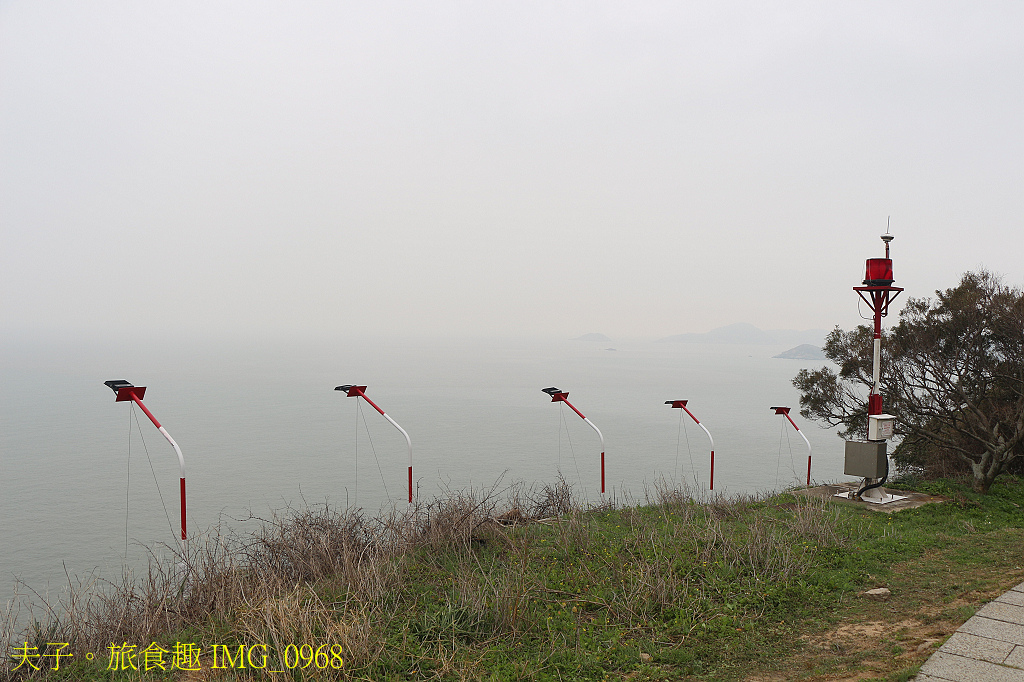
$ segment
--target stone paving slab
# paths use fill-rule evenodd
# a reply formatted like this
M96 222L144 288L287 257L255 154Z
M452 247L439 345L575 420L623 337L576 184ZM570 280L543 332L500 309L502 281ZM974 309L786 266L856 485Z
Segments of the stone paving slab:
M945 653L940 649L921 667L921 673L953 682L1024 682L1024 670L1007 667L997 664L972 658Z
M996 598L995 602L1011 604L1018 606L1024 606L1024 592L1020 592L1012 590Z
M976 615L961 626L958 631L979 636L1011 643L1024 643L1024 625L1013 624Z
M1024 582L981 608L977 614L965 623L924 663L915 682L1024 682Z
M955 655L975 658L994 663L1002 664L1015 648L1015 644L982 637L958 631L954 633L940 649L943 652Z
M1024 607L994 601L987 604L978 611L976 615L1013 624L1024 624Z

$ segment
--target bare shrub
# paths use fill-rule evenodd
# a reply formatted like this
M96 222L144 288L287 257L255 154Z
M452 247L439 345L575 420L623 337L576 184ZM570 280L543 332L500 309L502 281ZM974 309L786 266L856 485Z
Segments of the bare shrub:
M448 491L441 497L435 499L421 509L403 519L408 523L408 535L404 541L416 547L428 547L436 549L468 548L478 528L494 518L498 501L495 485L487 489L452 492Z
M316 581L341 575L351 579L361 558L377 538L360 511L349 511L343 514L334 513L326 506L292 512L286 518L276 517L262 526L254 543L246 547L247 563L278 578L294 581Z
M546 484L525 494L529 503L528 516L535 519L558 517L569 513L574 510L580 509L581 505L574 494L571 486L560 473L555 482L551 484Z
M694 495L694 491L685 480L678 484L661 477L653 482L653 495L648 490L646 496L648 503L667 509L687 509L699 501Z

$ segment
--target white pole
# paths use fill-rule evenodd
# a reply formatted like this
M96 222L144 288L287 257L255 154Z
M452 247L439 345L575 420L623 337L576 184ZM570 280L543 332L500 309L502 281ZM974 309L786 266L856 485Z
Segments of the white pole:
M797 432L804 440L807 445L809 457L811 456L811 445L806 437L803 433L799 428L796 428Z
M880 394L880 357L881 339L875 337L873 347L873 393L877 395Z
M697 423L708 436L710 441L712 452L715 448L713 438L708 430L702 423L698 422Z
M589 418L583 417L584 421L590 425L598 434L601 442L601 494L604 495L605 491L605 443L603 435L599 429Z
M180 478L185 479L185 464L182 452L180 448L164 427L160 426L158 430L170 444L176 453L179 462Z
M588 418L584 418L584 421L590 425L598 434L602 444L602 452L605 448L605 445L603 435L596 425Z
M413 465L413 460L411 439L407 432L394 420L387 414L382 412L383 417L399 430L403 435L407 441L408 447L408 501L411 505L413 494L412 489L413 481L412 477Z

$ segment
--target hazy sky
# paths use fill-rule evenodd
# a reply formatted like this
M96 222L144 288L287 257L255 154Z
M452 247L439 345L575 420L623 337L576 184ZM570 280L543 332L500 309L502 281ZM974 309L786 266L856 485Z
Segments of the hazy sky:
M1017 2L498 2L0 2L0 331L93 334L121 329L201 335L480 334L573 336L598 330L614 337L661 337L745 320L766 329L855 325L864 258L882 255L879 236L891 214L896 283L917 296L954 284L962 271L984 265L1024 285L1024 4Z

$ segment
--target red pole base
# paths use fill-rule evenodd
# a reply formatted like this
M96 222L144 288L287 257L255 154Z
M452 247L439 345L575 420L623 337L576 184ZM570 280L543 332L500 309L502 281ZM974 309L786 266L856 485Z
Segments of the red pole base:
M601 493L604 494L605 492L605 454L603 451L601 454Z
M413 473L412 466L408 466L408 501L411 505L413 501Z
M711 452L711 461L710 480L710 484L709 489L712 490L714 489L714 476L715 454L713 450Z
M185 477L180 477L180 514L181 534L181 538L184 542L187 538L186 527L186 492Z
M807 475L807 486L810 487L811 479L811 455L808 456Z

